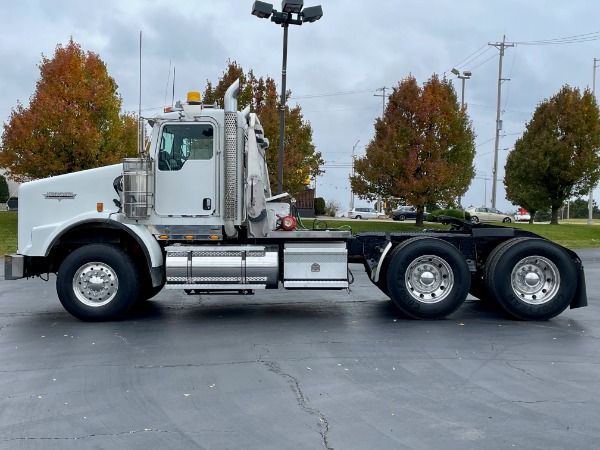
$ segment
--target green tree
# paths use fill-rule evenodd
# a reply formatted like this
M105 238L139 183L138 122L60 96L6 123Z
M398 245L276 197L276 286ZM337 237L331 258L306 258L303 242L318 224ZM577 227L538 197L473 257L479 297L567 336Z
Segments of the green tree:
M531 178L532 158L536 158L541 155L535 154L531 155L527 152L514 150L508 155L505 167L504 183L507 198L515 205L526 209L530 214L530 218L529 223L533 223L536 213L541 210L550 209L550 204L545 195L544 191L540 186L531 184Z
M403 80L393 89L383 116L375 121L375 137L367 147L365 157L355 160L355 177L350 177L352 189L362 198L372 200L378 197L390 197L399 198L416 207L418 212L416 226L422 226L424 206L433 203L454 204L456 198L465 193L474 175L473 161L475 154L474 133L465 109L461 110L455 91L450 81L441 80L434 74L421 88L414 77L410 76Z
M8 185L8 184L4 176L0 175L0 203L6 203L10 196Z
M271 145L266 155L272 193L277 191L277 182L278 151L277 147L279 140L280 104L277 92L277 86L272 78L257 78L251 69L245 74L243 68L234 61L228 61L228 66L216 85L208 81L204 94L204 103L222 102L225 91L236 79L240 79L240 95L238 99L238 108L242 109L249 105L258 114L266 136L269 140ZM305 121L299 104L292 108L286 105L285 110L285 122L283 190L292 194L300 192L305 189L305 182L308 177L314 177L324 173L320 167L324 164L321 153L317 151L312 141L312 129L309 122ZM288 90L288 97L292 94Z
M578 198L569 202L569 218L589 218L589 200L581 198ZM600 216L600 211L595 200L593 200L593 217L596 217Z
M58 45L53 58L49 59L42 55L39 78L27 108L20 103L11 111L8 123L4 124L0 156L0 166L5 167L9 176L17 181L47 177L116 163L126 156L134 156L136 152L136 132L131 136L131 121L138 122L133 116L120 116L121 99L117 92L117 84L108 74L106 66L96 53L84 52L72 39L65 47Z
M514 149L507 159L504 182L508 199L515 204L519 204L531 210L539 210L551 208L551 224L558 224L558 212L568 198L586 193L600 180L600 114L595 98L587 88L583 93L578 89L565 85L557 94L539 104L522 137L517 140Z

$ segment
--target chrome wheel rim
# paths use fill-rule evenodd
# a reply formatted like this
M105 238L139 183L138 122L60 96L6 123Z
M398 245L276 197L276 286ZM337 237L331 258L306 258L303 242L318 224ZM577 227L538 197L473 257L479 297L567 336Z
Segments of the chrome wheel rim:
M511 286L514 292L520 299L529 304L538 305L546 303L552 300L557 293L560 287L560 274L558 269L552 261L544 257L538 256L529 256L519 261L514 267L511 274Z
M412 261L408 267L405 274L405 279L408 292L414 299L420 302L431 304L436 303L441 301L449 295L454 285L454 277L453 272L450 266L444 259L434 255L423 255Z
M91 262L80 267L73 277L73 291L78 300L84 304L91 307L99 307L107 304L114 299L118 291L118 278L115 272L111 267L104 263L98 262Z

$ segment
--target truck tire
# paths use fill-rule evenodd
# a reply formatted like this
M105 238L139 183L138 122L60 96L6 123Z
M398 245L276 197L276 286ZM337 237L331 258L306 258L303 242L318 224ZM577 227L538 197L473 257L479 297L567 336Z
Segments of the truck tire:
M462 304L466 298L469 291L471 276L466 261L460 252L451 244L436 238L428 237L415 237L407 240L396 247L390 256L390 261L387 273L387 279L389 295L397 307L405 314L416 319L441 319L456 311Z
M483 271L482 278L475 282L472 279L471 290L471 294L477 297L481 300L485 299L486 303L497 305L497 301L493 294L490 292L488 280L492 279L491 274L492 261L497 260L499 256L503 251L503 249L516 243L530 238L521 237L519 238L512 238L502 242L495 247L490 253L485 261ZM477 293L481 294L481 297L474 294L474 288Z
M59 268L56 285L58 296L64 308L71 314L80 320L89 321L116 320L126 314L135 302L139 294L139 273L137 267L129 255L119 247L105 244L93 244L80 247L67 256Z
M492 252L486 264L484 277L487 291L511 318L522 320L548 320L563 312L569 305L576 291L576 270L568 254L552 242L537 238L521 238L508 240Z

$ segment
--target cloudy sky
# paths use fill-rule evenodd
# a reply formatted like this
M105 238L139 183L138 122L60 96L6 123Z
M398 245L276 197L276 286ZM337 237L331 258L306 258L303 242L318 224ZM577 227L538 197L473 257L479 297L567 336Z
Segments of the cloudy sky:
M465 101L477 135L476 177L463 201L464 206L491 204L499 51L492 44L505 40L516 45L506 49L503 70L502 105L503 136L500 141L497 208L508 211L516 209L506 199L501 181L505 159L539 102L557 93L564 84L584 88L592 86L594 58L600 58L600 3L581 0L464 0L458 1L320 0L325 15L319 22L289 28L287 88L292 91L291 105L298 103L314 131L314 142L326 159L325 175L317 179L317 195L338 202L345 211L350 201L349 176L353 146L359 157L372 137L374 120L382 114L381 87L389 89L410 73L421 83L435 73L452 77L451 68L472 71L472 77L465 84ZM96 52L107 64L110 75L117 81L125 110L138 111L139 33L143 33L142 115L152 116L171 100L170 68L176 67L175 97L182 100L188 90L204 90L207 79L216 82L230 59L261 76L272 76L279 85L281 78L282 28L250 14L254 0L98 0L2 0L3 37L0 41L0 120L5 123L18 100L26 105L35 88L42 54L51 58L57 44L66 44L71 36L84 50ZM305 0L305 6L319 5L319 0ZM595 189L594 198L600 201L600 188ZM461 80L456 80L457 93L461 93ZM368 204L356 198L356 207Z

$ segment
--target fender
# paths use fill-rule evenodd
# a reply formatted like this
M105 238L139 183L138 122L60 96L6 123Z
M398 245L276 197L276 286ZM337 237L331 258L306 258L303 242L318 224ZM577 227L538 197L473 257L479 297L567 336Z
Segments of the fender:
M388 253L392 248L392 242L390 241L389 240L381 256L377 265L374 269L371 274L371 278L374 283L375 281L375 283L379 281L380 271L383 263Z
M155 277L154 273L164 265L164 260L162 250L160 246L154 237L146 227L140 225L130 224L125 224L111 219L111 214L108 213L99 215L96 211L92 214L86 214L78 217L73 220L54 227L45 240L42 249L44 249L43 256L48 256L51 250L57 243L62 236L77 227L88 224L99 224L124 231L138 243L144 253L148 267L151 270L153 281ZM41 238L43 234L47 233L49 228L56 224L48 226L34 228L32 231L32 238L37 235ZM31 245L27 250L31 250ZM35 256L30 253L29 256Z

